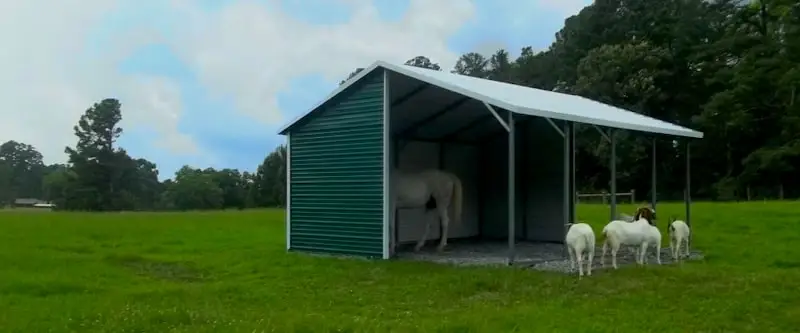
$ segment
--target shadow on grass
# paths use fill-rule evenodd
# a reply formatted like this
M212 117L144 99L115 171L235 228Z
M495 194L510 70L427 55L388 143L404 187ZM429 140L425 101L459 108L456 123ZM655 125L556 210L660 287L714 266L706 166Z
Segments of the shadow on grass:
M211 279L208 271L200 268L193 262L187 261L165 261L147 258L137 255L110 255L105 257L105 261L110 264L124 267L131 270L138 275L159 279L181 282L200 282Z
M75 294L80 294L88 292L87 287L80 285L57 281L44 281L39 283L27 282L22 282L10 284L1 289L0 290L0 295L4 294L9 295L20 295L44 298L53 296Z

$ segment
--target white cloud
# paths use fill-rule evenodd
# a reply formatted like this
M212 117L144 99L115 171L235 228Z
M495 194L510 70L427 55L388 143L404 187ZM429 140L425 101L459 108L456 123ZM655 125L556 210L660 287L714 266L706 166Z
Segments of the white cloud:
M339 0L342 4L350 6L353 11L352 17L346 24L332 25L315 25L291 18L277 10L271 10L259 3L245 0L236 2L216 12L203 11L190 1L173 1L176 16L188 19L180 24L181 29L169 43L193 70L209 91L233 98L239 112L269 124L280 124L286 120L278 106L276 96L285 89L292 78L310 74L322 73L329 80L336 81L344 77L356 67L363 67L378 59L394 62L402 62L418 55L426 55L446 68L451 68L459 56L447 48L447 39L474 15L474 6L468 0L411 0L409 10L399 22L383 22L369 0Z
M134 35L126 35L124 40L109 39L114 43L102 46L101 53L87 47L88 39L106 15L120 8L122 1L108 0L72 0L55 2L43 0L19 0L15 1L0 1L0 39L5 42L0 54L0 141L13 139L34 145L44 156L47 163L65 161L63 150L66 145L74 145L75 139L72 129L83 112L93 103L107 97L119 97L123 103L123 126L127 127L129 118L155 126L156 131L172 148L192 152L193 144L176 132L174 116L182 111L173 103L168 112L154 102L158 99L177 100L180 92L158 78L128 77L117 72L116 64L136 48L151 41L142 31ZM141 89L143 80L162 82L156 85L146 85L148 89Z
M560 14L564 15L564 19L581 11L580 10L594 2L591 0L543 0L541 1L532 1L535 3L539 4L543 7L554 11Z
M322 74L332 81L338 81L356 67L362 67L378 59L399 63L418 55L426 55L446 68L451 68L459 55L447 48L447 39L474 16L474 7L469 0L411 0L409 11L400 21L382 22L377 11L368 0L339 0L353 9L354 16L345 24L317 26L289 17L275 8L252 0L240 0L207 12L198 2L182 0L160 3L155 11L152 3L137 5L136 0L65 0L56 2L41 0L0 0L0 40L5 41L0 56L0 141L12 139L32 144L44 154L47 163L64 161L63 147L75 143L72 127L87 107L104 97L118 97L123 103L123 127L148 126L158 134L153 143L173 153L201 154L191 139L176 129L183 110L180 87L169 78L119 73L117 65L138 48L149 43L163 42L170 46L189 67L211 95L232 99L238 112L268 124L277 125L286 120L277 104L277 95L286 90L291 79L308 74ZM149 12L130 29L117 32L95 53L86 49L86 41L102 27L101 20L113 13L123 13L131 8ZM153 15L163 18L178 30L173 33L160 32L149 20Z

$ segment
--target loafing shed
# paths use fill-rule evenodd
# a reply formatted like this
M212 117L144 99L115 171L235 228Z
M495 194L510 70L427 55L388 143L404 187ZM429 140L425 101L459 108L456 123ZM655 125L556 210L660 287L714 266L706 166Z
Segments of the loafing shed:
M524 240L562 243L567 223L575 220L574 123L581 123L596 127L612 145L612 158L615 162L613 130L619 129L690 138L703 138L700 132L577 96L444 72L378 61L341 85L327 98L280 130L280 134L287 136L287 200L286 223L287 250L362 256L387 259L395 256L404 243L414 241L421 236L424 216L421 211L395 211L390 196L390 171L396 168L415 170L439 168L456 173L464 185L464 207L461 224L451 226L449 238L505 239L509 246L509 263L513 261L515 242ZM612 194L615 189L615 163L612 163ZM613 194L611 216L616 216ZM687 195L686 214L689 221L689 199ZM433 231L428 239L440 238ZM687 190L689 185L687 157Z

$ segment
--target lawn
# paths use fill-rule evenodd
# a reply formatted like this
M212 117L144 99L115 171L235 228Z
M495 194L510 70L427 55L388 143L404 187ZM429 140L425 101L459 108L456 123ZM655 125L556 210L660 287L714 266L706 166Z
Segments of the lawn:
M695 246L706 254L705 260L676 265L625 267L617 271L596 271L594 276L579 281L573 276L510 268L459 268L427 263L326 258L286 252L282 210L271 210L194 213L111 213L107 214L0 212L0 332L485 332L768 332L794 332L800 323L800 205L796 202L759 202L744 204L697 203L693 207ZM582 205L578 217L599 227L608 216L607 206ZM682 216L683 205L662 203L657 210L662 223L672 214ZM632 212L633 206L621 206L624 212Z

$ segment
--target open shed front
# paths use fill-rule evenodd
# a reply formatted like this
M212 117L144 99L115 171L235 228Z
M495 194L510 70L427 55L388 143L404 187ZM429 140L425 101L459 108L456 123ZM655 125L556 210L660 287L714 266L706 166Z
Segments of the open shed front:
M418 171L433 168L451 171L461 178L464 192L462 219L459 224L451 223L447 248L442 254L434 251L442 234L437 214L425 214L424 209L398 209L392 220L392 252L399 257L451 262L477 260L483 263L506 263L512 254L520 262L556 258L542 258L544 248L551 255L562 256L561 245L564 238L565 215L573 208L574 196L564 195L571 192L565 187L565 173L569 173L565 158L565 139L554 126L564 127L566 123L532 116L514 115L514 143L510 142L509 132L497 118L508 126L510 113L502 108L489 107L481 101L390 71L389 78L390 96L391 166L406 171ZM513 173L514 207L514 253L509 252L509 197L509 172ZM413 245L422 237L427 220L432 221L425 248L419 253L411 253ZM510 156L510 145L514 146L514 156ZM515 167L511 170L508 165L512 159Z
M595 127L611 145L611 216L616 217L614 194L616 167L613 131L617 129L702 139L703 133L581 97L465 76L378 61L342 85L324 100L281 130L287 137L287 250L380 258L405 257L442 262L496 264L559 260L567 256L563 241L567 223L575 220L575 173L574 123L584 123ZM417 254L408 251L423 234L426 218L433 222L427 238L431 244L441 238L436 215L425 216L423 208L395 210L390 173L397 169L412 171L430 168L443 169L459 175L463 186L463 213L460 223L451 223L447 249L441 254L430 244ZM690 173L687 140L686 221L690 226ZM653 186L653 205L656 200Z

